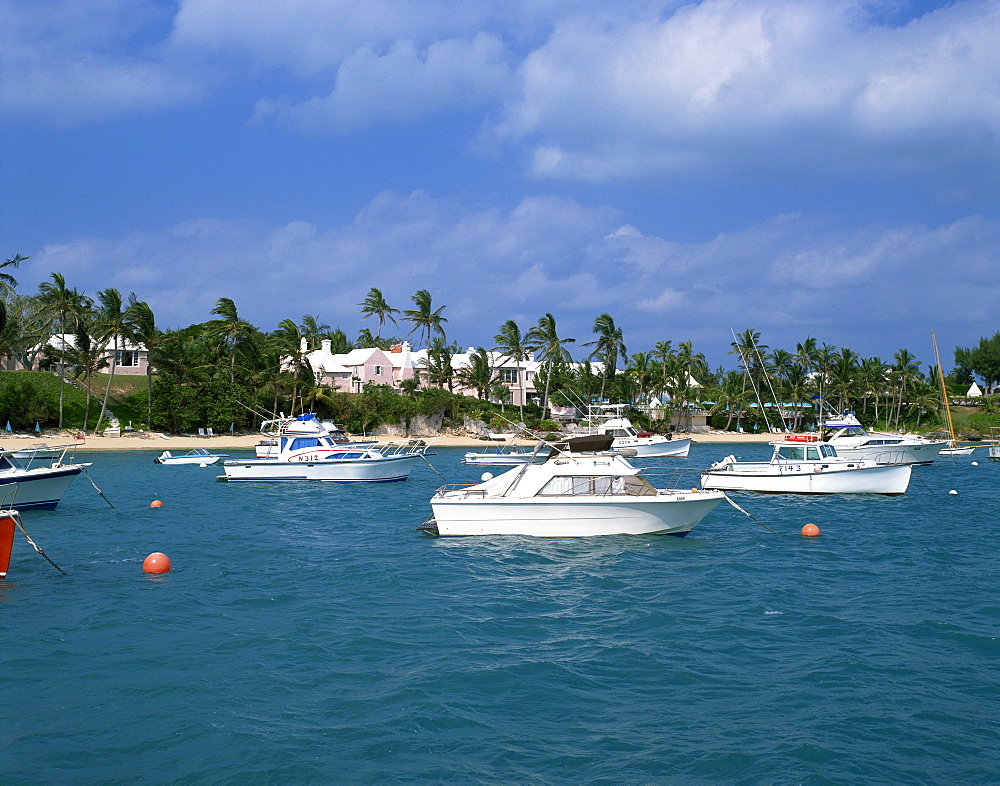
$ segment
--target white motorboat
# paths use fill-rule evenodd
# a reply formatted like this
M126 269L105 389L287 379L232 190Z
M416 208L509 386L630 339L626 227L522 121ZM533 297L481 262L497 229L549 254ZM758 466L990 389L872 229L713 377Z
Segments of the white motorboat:
M867 493L895 496L905 493L912 471L912 464L883 464L875 461L842 458L834 446L811 435L789 435L783 439L769 443L774 448L771 460L764 462L741 462L731 455L701 473L702 486L707 489L750 491L767 493L820 494Z
M426 452L427 444L419 440L400 445L377 445L373 443L338 443L315 415L310 414L286 419L278 428L278 452L276 457L226 461L222 464L225 474L218 479L233 482L261 481L270 482L313 480L338 483L399 481L407 479L413 467Z
M274 420L264 421L260 430L265 437L255 444L255 454L257 458L277 458L279 451L278 429L281 423L287 422L290 418L281 418ZM334 442L340 444L346 444L350 442L348 434L338 426L329 421L321 421L321 425L325 428Z
M820 431L825 441L834 446L840 458L871 461L888 464L930 465L942 449L948 446L948 440L934 440L911 434L902 435L879 432L870 432L864 428L852 411L847 411L828 417L822 421Z
M195 448L187 453L178 455L174 455L169 451L164 451L161 455L154 459L154 462L165 465L191 465L206 466L216 463L219 459L228 458L228 454L214 454L203 448Z
M12 452L0 452L0 497L3 507L15 507L19 510L42 509L55 509L75 477L80 474L89 463L65 463L66 447L60 456L52 458L46 465L33 466L34 460L30 459L25 463L15 457Z
M661 457L687 457L691 443L690 438L674 439L668 436L638 432L629 419L622 414L626 405L602 405L589 408L587 433L613 436L612 450L628 457L646 458Z
M531 450L514 446L503 446L481 451L471 451L465 453L462 461L465 465L488 466L519 466L530 461L533 455Z
M430 499L434 517L419 528L423 531L437 536L516 535L539 537L582 537L620 534L685 536L726 496L721 492L692 489L655 489L626 458L612 451L612 437L597 435L570 439L553 446L544 461L527 463L495 477L485 472L481 483L465 486L444 486Z

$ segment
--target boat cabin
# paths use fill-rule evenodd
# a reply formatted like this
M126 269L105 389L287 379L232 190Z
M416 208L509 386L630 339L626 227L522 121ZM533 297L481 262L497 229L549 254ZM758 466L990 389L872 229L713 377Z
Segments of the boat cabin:
M777 443L775 446L774 461L818 461L837 457L836 449L831 445L825 443L797 444Z

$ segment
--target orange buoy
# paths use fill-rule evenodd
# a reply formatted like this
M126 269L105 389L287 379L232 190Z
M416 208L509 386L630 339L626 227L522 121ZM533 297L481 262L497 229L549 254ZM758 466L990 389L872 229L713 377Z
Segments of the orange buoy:
M161 507L163 506L163 502L159 500L155 500L150 503L150 507Z
M171 564L169 558L164 553L156 552L147 556L143 563L143 571L149 573L166 573L171 571Z
M801 529L801 534L806 537L815 537L820 535L820 530L818 526L814 524L807 524Z

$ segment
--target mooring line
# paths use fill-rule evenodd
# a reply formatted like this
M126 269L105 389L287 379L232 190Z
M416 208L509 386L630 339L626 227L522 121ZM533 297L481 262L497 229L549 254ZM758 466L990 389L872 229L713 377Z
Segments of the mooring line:
M15 513L14 518L15 524L25 537L28 543L54 567L61 573L64 575L69 575L64 571L50 558L44 552L31 538L26 531L21 523L19 514Z
M87 471L85 467L81 466L81 470L87 477L89 481L94 488L99 494L109 505L113 509L116 507L111 503L100 489L93 480Z
M724 492L722 493L727 502L748 517L773 534L779 534L769 527L768 527L746 511L734 501Z

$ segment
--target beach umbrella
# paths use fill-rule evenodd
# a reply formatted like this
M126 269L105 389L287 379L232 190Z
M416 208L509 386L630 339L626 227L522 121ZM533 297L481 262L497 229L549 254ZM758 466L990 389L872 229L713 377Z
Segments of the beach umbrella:
M6 430L7 431L9 432L12 431L10 422L8 421L7 420L6 427L5 426Z
M232 434L234 431L234 426L236 425L233 423L235 422L231 423L230 430Z
M41 431L39 422L36 422L35 431L36 433Z

